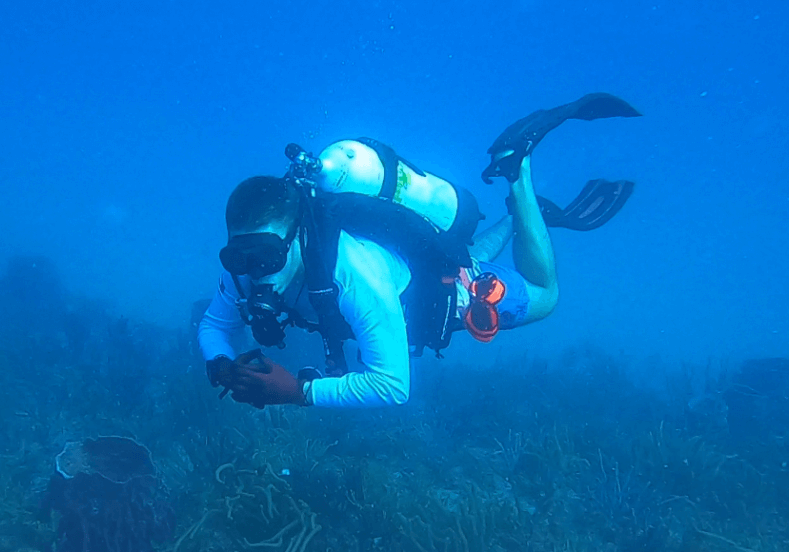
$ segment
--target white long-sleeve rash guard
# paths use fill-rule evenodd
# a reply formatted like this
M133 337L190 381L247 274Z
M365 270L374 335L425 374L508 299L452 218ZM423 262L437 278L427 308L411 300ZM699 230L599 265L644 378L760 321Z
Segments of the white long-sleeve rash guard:
M316 406L350 408L392 405L405 403L408 399L410 386L410 367L406 326L400 297L410 282L411 274L403 259L371 241L357 238L341 231L334 277L339 289L338 303L340 311L354 333L365 369L362 373L349 373L339 378L328 378L317 380L312 385L312 401ZM223 271L218 291L200 324L198 338L205 360L212 359L219 355L235 358L236 354L231 344L238 335L244 331L244 323L235 304L239 296L230 274ZM248 295L250 284L248 278L242 276L240 283Z

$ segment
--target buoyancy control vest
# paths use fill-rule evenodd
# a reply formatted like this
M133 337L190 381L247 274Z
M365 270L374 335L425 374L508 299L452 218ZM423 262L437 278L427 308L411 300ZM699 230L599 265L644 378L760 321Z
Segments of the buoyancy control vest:
M337 304L338 291L333 277L336 264L340 232L345 231L354 236L368 239L403 257L412 274L411 282L402 297L406 319L411 356L420 356L426 347L434 350L440 357L440 350L448 346L452 333L461 326L455 315L457 304L455 281L461 267L472 266L469 251L479 221L483 219L476 200L470 192L432 174L423 171L397 154L391 147L369 138L333 142L316 159L293 143L285 151L292 162L287 178L302 191L304 199L301 239L310 301L318 316L317 329L322 335L329 374L338 375L347 371L341 343L352 336Z

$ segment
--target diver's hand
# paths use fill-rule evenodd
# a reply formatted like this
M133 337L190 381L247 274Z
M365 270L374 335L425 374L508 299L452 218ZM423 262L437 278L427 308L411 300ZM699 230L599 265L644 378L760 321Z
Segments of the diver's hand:
M258 359L262 356L262 351L258 348L239 355L234 361L224 355L220 355L213 359L206 362L206 370L209 381L213 387L231 387L237 376L239 367L253 368L251 363Z
M303 390L304 379L298 379L279 364L264 356L259 359L259 364L238 367L234 381L229 387L232 392L232 398L238 402L248 403L257 408L263 408L267 405L293 404L306 407L307 403Z

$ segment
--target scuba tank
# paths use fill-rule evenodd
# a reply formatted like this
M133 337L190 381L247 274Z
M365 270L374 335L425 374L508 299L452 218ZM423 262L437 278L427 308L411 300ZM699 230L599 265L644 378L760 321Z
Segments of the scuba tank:
M438 233L450 236L449 241L458 241L464 245L471 245L473 235L478 223L483 217L479 212L476 200L471 193L433 174L424 172L397 154L392 148L372 139L362 138L355 140L343 140L330 145L320 153L321 170L313 177L317 190L330 193L352 193L383 199L412 211L430 223Z

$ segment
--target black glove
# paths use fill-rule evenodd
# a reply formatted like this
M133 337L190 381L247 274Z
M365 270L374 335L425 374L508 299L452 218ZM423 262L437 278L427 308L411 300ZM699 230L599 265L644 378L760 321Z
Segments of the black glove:
M220 375L231 372L235 364L231 359L224 355L220 355L213 359L206 362L206 373L210 383L215 388L220 385Z
M220 386L227 387L232 386L236 381L240 367L252 368L251 363L263 356L261 349L254 349L240 355L234 361L224 355L220 355L206 362L206 370L209 381L214 388Z

